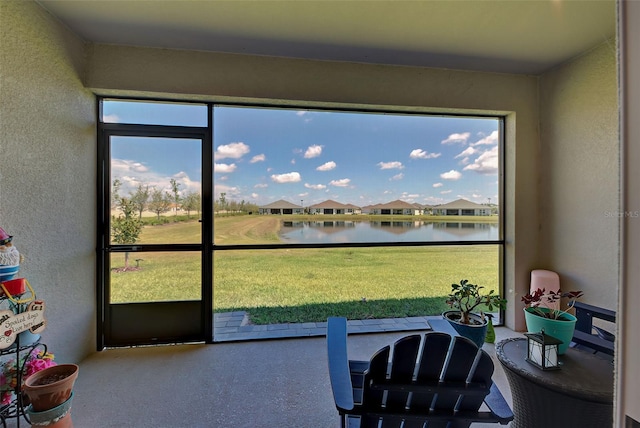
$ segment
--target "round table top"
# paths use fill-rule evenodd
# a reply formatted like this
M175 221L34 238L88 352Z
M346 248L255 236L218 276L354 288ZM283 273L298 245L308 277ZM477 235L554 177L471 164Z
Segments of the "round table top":
M499 342L496 346L496 356L504 367L541 386L574 397L601 403L613 403L613 362L599 357L595 354L580 350L568 348L565 354L558 357L562 367L558 370L543 370L526 361L527 343L525 338L511 338Z

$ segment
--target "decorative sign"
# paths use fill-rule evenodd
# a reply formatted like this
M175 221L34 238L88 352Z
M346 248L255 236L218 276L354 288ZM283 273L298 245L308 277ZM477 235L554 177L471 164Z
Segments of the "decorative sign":
M45 305L44 301L37 300L30 303L25 311L15 315L11 310L0 310L0 349L4 349L10 347L15 341L18 334L28 330L34 333L40 333L46 328L46 321L44 317L44 313Z

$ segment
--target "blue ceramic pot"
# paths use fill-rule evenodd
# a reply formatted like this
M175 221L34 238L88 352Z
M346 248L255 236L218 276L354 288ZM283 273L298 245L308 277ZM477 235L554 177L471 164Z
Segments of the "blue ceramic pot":
M457 321L460 319L460 312L456 310L442 312L443 318L447 320L458 333L459 335L467 338L474 342L480 349L485 341L488 325L487 319L483 321L479 314L470 314L470 318L476 322L476 324L463 324Z

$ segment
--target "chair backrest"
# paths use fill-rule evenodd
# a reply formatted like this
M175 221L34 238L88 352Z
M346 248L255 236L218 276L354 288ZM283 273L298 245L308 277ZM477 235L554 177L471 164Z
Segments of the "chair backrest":
M588 347L596 351L610 355L614 354L615 345L614 344L615 338L614 334L594 325L592 319L597 318L615 324L616 320L616 315L615 311L575 301L574 306L577 320L572 341L580 345ZM597 334L592 334L595 328Z
M397 341L392 348L388 345L380 350L371 358L369 368L365 375L362 405L365 414L361 426L376 426L383 414L382 426L398 426L387 413L398 412L405 413L398 419L402 421L403 427L422 426L426 420L425 414L453 415L454 413L477 412L491 388L494 365L488 354L480 349L471 341L462 337L452 337L445 333L431 332L425 334L423 341L419 335L407 336ZM447 421L429 421L429 427L446 426ZM408 420L405 415L420 413L424 416ZM464 416L459 421L464 427Z

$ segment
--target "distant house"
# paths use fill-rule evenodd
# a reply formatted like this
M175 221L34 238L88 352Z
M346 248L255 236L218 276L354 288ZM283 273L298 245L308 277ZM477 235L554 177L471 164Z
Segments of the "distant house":
M303 207L299 205L294 204L284 200L279 200L264 206L259 207L259 214L291 215L294 214L303 214Z
M309 206L308 209L310 214L338 215L345 214L357 214L361 213L361 208L356 206L352 204L344 204L331 200L326 200L326 201L316 204Z
M370 214L379 215L421 215L423 211L421 207L418 205L399 200L398 200L383 204L372 205L365 207L367 212Z
M346 209L346 214L356 214L354 215L362 214L362 208L354 205L352 204L347 204L345 205Z
M433 215L442 216L487 216L491 215L491 207L479 204L463 199L459 199L446 204L436 206L432 208Z

